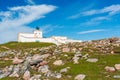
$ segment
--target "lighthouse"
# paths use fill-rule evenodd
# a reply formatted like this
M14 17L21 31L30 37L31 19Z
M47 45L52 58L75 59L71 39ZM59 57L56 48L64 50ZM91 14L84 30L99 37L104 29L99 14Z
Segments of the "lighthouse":
M36 30L34 30L34 37L37 38L42 38L42 31L38 28L40 27L36 27Z

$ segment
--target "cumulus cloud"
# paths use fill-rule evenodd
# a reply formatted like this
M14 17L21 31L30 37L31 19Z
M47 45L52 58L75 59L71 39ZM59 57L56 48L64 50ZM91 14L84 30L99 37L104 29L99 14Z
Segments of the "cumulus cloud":
M107 31L104 29L97 29L95 30L90 30L86 31L78 32L78 34L85 34L98 32Z
M36 5L32 6L28 5L26 6L20 6L8 8L8 11L0 11L0 33L1 31L0 36L0 43L6 42L9 41L16 40L17 38L17 33L20 32L28 32L33 30L33 28L26 26L28 24L34 21L45 17L45 13L46 14L56 9L56 7L51 5Z

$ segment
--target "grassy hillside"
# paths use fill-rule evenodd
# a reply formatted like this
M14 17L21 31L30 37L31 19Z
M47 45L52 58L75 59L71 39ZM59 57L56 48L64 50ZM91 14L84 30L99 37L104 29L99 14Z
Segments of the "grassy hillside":
M99 61L95 63L91 63L86 61L87 60L79 60L79 64L72 64L74 63L69 60L69 58L73 57L72 56L74 54L69 53L71 54L67 53L70 57L71 56L71 57L66 58L62 57L64 56L60 54L60 55L57 56L62 59L65 63L66 61L66 64L59 66L52 65L54 64L52 63L56 60L51 60L49 64L50 68L50 70L59 72L62 69L66 67L70 67L70 68L67 73L64 73L62 78L60 79L52 78L49 80L74 80L74 78L76 75L82 73L80 74L85 74L86 76L87 77L83 80L120 80L118 79L114 79L113 76L115 75L119 75L120 71L110 72L105 71L105 66L114 66L115 64L119 64L120 62L120 55L116 54L117 55L91 55L90 58L97 58ZM6 77L1 79L0 80L22 80L21 78L17 79L17 78ZM68 75L72 76L72 78L67 78L67 74ZM68 60L70 61L68 62L67 62ZM36 73L35 70L34 73ZM107 77L108 76L110 77Z
M52 63L54 62L49 63L50 67L51 70L55 71L59 71L64 68L66 67L70 67L70 70L66 73L65 73L63 78L60 80L74 80L74 78L76 75L82 73L80 74L84 74L87 75L85 79L86 80L117 80L119 79L114 79L113 76L115 75L119 75L120 73L119 71L111 72L112 73L105 71L104 67L105 69L105 66L114 66L116 64L120 64L120 60L118 59L120 59L120 55L118 54L114 55L91 55L90 58L97 58L99 61L95 63L91 63L86 61L87 60L79 60L79 64L72 64L74 63L69 61L71 60L69 58L71 57L67 58L63 58L60 54L59 57L62 58L63 61L67 63L66 64L61 66L54 66ZM66 76L68 75L72 75L72 78L71 79L67 79ZM110 75L109 76L109 77L106 76ZM67 62L68 61L70 62Z
M13 49L18 50L23 49L32 48L45 47L52 45L55 45L52 43L47 43L33 42L23 42L25 43L19 42L7 42L9 43L1 44L0 45L0 51L10 50L8 49L13 50Z
M44 53L44 54L51 53L51 52L55 54L53 54L47 58L43 59L48 62L49 70L51 70L53 72L57 72L59 73L61 69L63 69L67 67L70 67L67 72L63 73L62 74L62 78L58 79L51 77L50 76L49 80L74 80L75 76L79 74L85 74L86 76L87 77L83 80L120 80L120 79L117 79L113 78L113 76L118 75L120 75L120 71L116 70L115 72L108 72L104 69L106 66L110 66L114 67L115 64L120 64L120 47L118 46L113 47L113 51L118 54L99 54L102 52L96 52L98 51L96 47L89 45L88 43L88 47L85 47L87 44L81 46L85 48L82 49L81 52L82 55L89 54L89 57L87 58L97 58L98 60L99 61L94 63L88 62L87 62L85 58L80 58L78 64L74 64L73 58L75 54L75 52L63 52L58 50L62 50L61 45L60 48L55 47L57 46L50 48L49 50L45 50L49 52L42 52L35 50L35 54L34 55L34 51L33 51L31 56L35 55L36 54L42 55ZM51 43L43 43L35 42L27 43L9 42L10 43L2 44L0 46L0 51L11 50L21 50L25 51L23 49L32 48L46 47L48 46L55 45ZM13 57L16 55L7 55L3 57L2 56L0 63L0 68L2 69L8 66L12 65L12 58L10 58L11 56ZM41 80L43 80L44 77L46 77L42 75L44 74L38 73L38 70L35 70L39 67L35 67L37 68L35 69L30 69L31 76L33 76L35 74L41 74ZM23 80L22 77L18 78L10 77L5 77L1 79L0 80ZM53 64L56 60L62 60L64 64L64 65L57 66ZM25 54L20 54L19 58L24 59ZM103 48L106 48L104 49L111 47L109 46ZM5 60L6 57L9 60ZM57 50L58 51L53 51L55 50L53 49ZM93 50L91 53L90 50ZM70 76L71 76L71 78L67 77ZM28 53L29 53L29 49L28 49ZM41 53L43 53L42 54L38 54ZM76 43L75 45L77 45ZM102 44L101 46L103 46ZM77 47L79 47L78 45ZM53 50L51 50L52 48ZM22 53L24 53L23 51ZM36 52L37 51L39 52ZM55 52L57 53L54 53ZM68 56L65 56L66 55Z
M120 54L120 47L115 47L114 50L114 52Z

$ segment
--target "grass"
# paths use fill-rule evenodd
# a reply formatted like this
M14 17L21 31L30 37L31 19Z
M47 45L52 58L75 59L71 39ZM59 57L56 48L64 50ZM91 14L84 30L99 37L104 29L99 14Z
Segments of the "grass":
M5 68L6 66L10 66L12 64L12 60L0 60L0 68Z
M9 48L11 50L15 49L13 50L18 50L23 49L32 48L45 47L50 46L55 44L51 43L47 43L35 42L22 42L24 43L20 42L7 42L9 43L1 44L0 45L0 51L4 51L7 50L7 49L3 47L5 47Z
M51 70L59 72L60 70L66 67L71 67L68 71L68 72L63 75L65 76L70 75L73 77L70 79L69 80L74 80L74 77L79 74L85 74L86 76L85 80L117 80L113 78L113 75L119 75L120 73L120 71L117 71L112 73L106 72L104 68L106 67L104 66L113 66L113 68L115 64L120 64L120 60L118 59L120 59L120 55L91 55L91 58L98 58L99 61L95 63L91 63L86 61L87 60L79 60L79 64L73 64L73 62L67 61L69 62L64 65L60 66L54 66L51 62L50 64L50 68ZM68 79L65 78L67 77L63 78L63 80L68 80ZM110 77L105 77L108 75L110 75Z
M65 61L65 64L61 66L57 66L53 65L53 62L57 59L48 60L50 61L48 65L49 65L50 69L50 70L59 72L62 69L68 67L70 67L70 70L69 68L67 73L63 73L62 77L63 76L61 79L50 78L50 80L74 80L74 77L79 74L85 74L86 76L85 80L116 80L118 79L114 79L113 76L115 75L119 75L120 73L120 71L110 72L106 72L104 68L106 67L104 66L113 66L113 68L115 64L120 64L120 55L118 54L110 55L106 54L108 55L99 55L101 54L93 55L94 54L90 55L90 58L97 58L98 60L98 62L94 63L87 62L85 59L81 59L79 60L79 64L73 64L73 61L70 61L70 57L71 59L73 55L73 53L65 53L61 54L60 54L56 56L63 60L64 63ZM0 61L0 67L2 67L9 66L11 63L11 61ZM18 80L19 79L14 78L6 77L7 78L0 79L1 80ZM39 74L35 72L37 71L32 71L34 70L30 71L31 73L31 75L35 74ZM64 54L67 54L69 55L69 58L65 58ZM65 76L70 75L72 76L72 78L68 78ZM109 77L105 77L107 76L109 75ZM20 78L19 80L22 80Z
M59 72L62 69L67 67L71 67L70 68L67 73L63 73L63 77L60 79L49 78L51 79L49 80L74 80L74 77L79 74L85 74L86 76L85 80L118 80L113 78L114 75L120 75L120 71L111 72L110 74L110 72L106 72L104 68L106 67L104 66L113 66L113 68L115 64L120 64L120 55L118 54L105 54L107 55L103 54L98 54L94 52L95 53L90 54L90 58L97 58L98 60L98 62L94 63L87 62L85 59L81 59L79 60L79 64L73 64L72 57L73 59L74 53L64 53L59 54L55 55L58 58L54 59L51 58L52 56L50 58L52 59L45 59L49 62L48 64L50 68L51 71L55 71ZM11 49L11 50L15 49L13 50L20 50L30 48L46 47L48 46L55 45L51 43L42 43L36 42L26 43L11 42L4 44L0 44L0 51L4 51L8 49L6 49L1 47L4 46ZM4 67L9 66L13 63L12 62L11 60L7 60L5 61L1 60L0 63L0 68L6 68ZM53 65L53 63L55 60L59 60L60 59L61 61L62 59L65 64L61 66L57 66ZM12 77L7 77L0 79L1 80L22 80L20 77L20 79ZM117 47L114 49L115 53L120 53L120 47ZM38 74L40 74L34 70L30 70L31 74L31 75ZM86 48L82 51L89 54L88 49L88 48ZM68 78L65 76L70 75L72 76L72 78ZM13 55L7 55L9 56L4 56L7 57L13 57ZM68 55L68 57L64 56L66 54ZM39 52L34 52L37 53ZM110 76L108 77L105 76ZM96 51L95 49L94 51Z
M120 47L115 47L114 50L114 52L120 54Z
M10 77L6 77L1 79L0 80L23 80L20 78Z

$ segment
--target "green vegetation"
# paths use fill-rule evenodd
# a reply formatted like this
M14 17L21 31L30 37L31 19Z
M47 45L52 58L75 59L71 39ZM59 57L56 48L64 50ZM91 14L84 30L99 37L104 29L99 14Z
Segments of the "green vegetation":
M62 69L67 67L71 67L70 68L67 73L64 74L64 76L70 75L73 77L70 79L69 80L74 80L74 77L79 74L84 74L86 75L86 79L84 80L115 80L113 77L113 75L119 75L120 73L120 71L111 72L111 73L105 71L105 66L113 66L113 68L115 64L120 64L120 60L118 59L120 59L120 55L91 55L90 58L97 58L99 61L95 63L91 63L86 61L86 60L83 59L79 60L79 64L74 64L72 61L68 60L68 61L65 65L59 66L55 66L51 63L54 63L52 62L48 65L50 65L50 69L54 71L58 71L58 72ZM62 61L66 61L68 59L66 58L61 58L65 60ZM63 77L63 80L68 80L68 79L65 78L67 77ZM106 77L106 76L110 76L111 77Z
M72 60L72 59L74 55L74 53L64 52L65 53L56 54L46 59L45 59L48 63L50 70L54 72L54 71L58 72L62 69L67 67L71 67L69 68L67 73L61 73L63 74L61 79L52 78L51 76L50 80L74 80L74 77L79 74L85 74L86 76L85 80L117 80L112 77L115 75L120 75L120 71L110 72L105 71L105 69L103 69L107 66L112 66L113 68L115 64L120 64L120 55L118 54L101 54L97 52L98 50L93 48L90 46L87 48L83 48L82 50L82 54L85 55L86 53L89 54L90 57L88 58L97 58L98 60L98 62L94 63L87 62L85 59L81 58L80 57L79 64L74 64ZM50 46L55 44L49 43L32 42L28 43L24 42L26 43L12 42L10 42L5 44L0 44L0 51L4 51L9 49L12 50L22 50L26 49L30 50L27 48L37 48ZM9 55L4 56L4 58L2 58L1 57L0 63L0 67L1 69L7 67L5 66L9 66L13 63L12 62L11 60L4 60L5 57L6 58L13 58L14 56L13 54L9 54ZM53 62L56 60L62 60L65 64L61 66L57 66L53 65ZM21 78L17 79L19 78L10 77L6 77L1 79L0 80L22 80ZM30 69L31 75L32 77L34 74L38 74L40 73L36 71L38 70ZM116 53L120 53L120 47L115 47L113 51ZM36 50L31 53L33 54L38 54L39 52L40 51ZM26 55L21 54L21 56L18 56L22 58ZM52 48L49 50L53 52L55 48ZM68 78L67 76L69 75L73 77L72 78ZM93 52L89 50L93 50L95 52ZM29 50L28 53L30 53Z
M1 80L21 80L23 79L12 77L7 77L0 79Z
M7 42L9 43L1 44L0 45L0 51L4 51L9 49L12 50L10 49L14 50L13 49L17 50L30 48L34 48L45 47L50 46L55 44L51 43L47 43L35 42L22 42L24 43L20 42Z
M65 64L61 66L57 66L53 65L53 62L57 59L47 59L50 61L48 65L50 66L50 70L59 72L62 69L68 67L70 67L70 70L69 68L67 73L63 73L63 77L60 80L74 80L74 77L79 74L85 74L86 76L85 80L117 80L113 78L113 75L119 75L120 73L120 71L110 72L112 73L105 71L104 67L105 69L105 66L113 66L113 68L115 64L120 64L120 56L119 54L109 55L111 54L102 55L98 54L100 55L96 54L98 55L93 54L95 55L91 54L90 57L91 58L97 58L99 61L95 63L91 63L86 61L85 59L81 59L79 60L79 64L73 64L73 61L70 59L73 57L74 53L65 53L61 54L57 54L56 57L63 60L64 63L65 61ZM0 67L2 67L9 66L11 63L11 61L7 60L9 61L0 61ZM22 80L20 79L7 77L5 78L0 79L1 80ZM38 72L31 70L30 69L31 75L38 74ZM65 76L70 75L73 77L71 78L70 79ZM50 80L59 80L59 79L50 78ZM66 54L70 57L65 57L64 54ZM110 77L107 77L108 76Z
M0 68L5 68L6 66L10 66L12 64L12 60L0 60Z
M115 47L114 50L115 53L120 53L120 47Z

